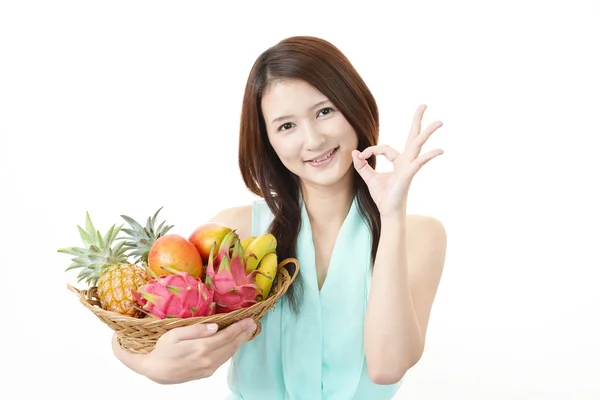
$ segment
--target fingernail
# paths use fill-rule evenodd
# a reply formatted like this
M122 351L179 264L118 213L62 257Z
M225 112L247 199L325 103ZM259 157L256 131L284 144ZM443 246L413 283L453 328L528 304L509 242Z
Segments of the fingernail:
M215 323L210 323L206 325L206 329L209 331L216 331L218 329L218 325Z

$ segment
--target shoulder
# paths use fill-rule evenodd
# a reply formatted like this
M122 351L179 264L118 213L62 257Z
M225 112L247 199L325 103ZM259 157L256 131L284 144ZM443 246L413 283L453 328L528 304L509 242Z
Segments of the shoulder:
M252 204L248 205L241 205L223 209L211 217L209 221L215 222L219 222L226 225L231 228L236 230L239 236L243 238L250 236L252 227Z
M445 239L446 237L446 232L444 224L438 219L432 216L415 214L411 214L407 216L407 231L412 238L417 240L427 238L432 239L430 238Z
M409 215L407 218L407 250L409 258L413 261L412 263L417 269L424 270L439 274L443 268L445 258L447 242L447 233L444 224L438 219L432 216L424 215Z

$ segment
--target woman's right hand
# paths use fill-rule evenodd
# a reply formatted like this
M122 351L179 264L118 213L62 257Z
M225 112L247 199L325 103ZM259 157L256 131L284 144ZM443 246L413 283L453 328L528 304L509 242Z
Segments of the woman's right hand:
M212 324L197 324L172 329L161 336L157 342L153 351L147 354L137 354L131 353L121 347L115 334L113 338L113 350L116 357L128 367L134 371L141 374L158 383L165 384L175 384L209 377L223 364L249 339L256 329L256 325L252 319L248 318L233 324L222 330L218 331L209 329Z

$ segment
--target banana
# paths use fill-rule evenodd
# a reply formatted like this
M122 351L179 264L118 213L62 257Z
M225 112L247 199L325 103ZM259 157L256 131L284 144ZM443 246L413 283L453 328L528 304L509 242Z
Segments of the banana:
M276 238L271 233L266 233L260 236L259 236L250 243L244 253L246 272L248 274L255 270L262 259L267 253L275 252L277 244Z
M245 253L247 249L251 242L255 240L257 238L252 236L241 240L241 244L243 249L244 254Z
M261 289L261 293L258 295L256 300L259 302L267 298L271 290L272 285L277 272L278 263L277 256L276 252L270 252L265 255L261 260L257 268L257 272L255 276L255 282Z

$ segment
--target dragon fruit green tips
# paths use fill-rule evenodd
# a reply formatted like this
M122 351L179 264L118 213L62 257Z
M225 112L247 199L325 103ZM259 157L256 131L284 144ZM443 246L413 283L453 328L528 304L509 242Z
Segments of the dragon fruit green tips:
M215 313L216 305L213 299L213 290L208 287L202 282L200 278L193 277L186 272L177 271L173 269L162 267L172 274L158 276L152 279L145 284L141 286L137 290L132 290L133 295L141 306L142 311L161 319L170 318L180 318L199 317L211 315Z
M260 273L257 269L246 275L244 259L244 251L236 231L234 230L227 234L222 240L216 261L215 258L216 244L214 244L209 256L206 272L205 284L208 288L214 290L214 300L216 304L216 313L227 313L237 309L248 307L256 303L257 296L261 293L260 287L254 282L254 276ZM230 257L230 250L233 244L233 250ZM215 273L215 264L218 265L218 269Z

